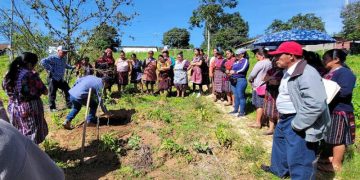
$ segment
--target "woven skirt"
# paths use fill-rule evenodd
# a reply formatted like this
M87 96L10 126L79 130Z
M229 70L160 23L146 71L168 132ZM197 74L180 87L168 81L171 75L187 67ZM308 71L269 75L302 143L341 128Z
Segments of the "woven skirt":
M334 111L331 115L331 125L329 130L328 133L327 139L325 139L326 142L330 144L338 145L342 144L349 145L354 143L355 141L355 128L356 130L355 119L354 114L351 112L338 111Z
M118 80L118 84L121 85L128 85L128 72L119 72L117 73L118 77L117 75Z

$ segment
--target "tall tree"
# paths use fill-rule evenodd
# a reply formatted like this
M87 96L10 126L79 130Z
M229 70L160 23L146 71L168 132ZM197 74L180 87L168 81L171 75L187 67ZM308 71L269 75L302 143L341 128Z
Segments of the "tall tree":
M209 49L211 34L216 32L220 30L221 28L221 23L223 18L226 13L224 13L224 8L229 8L231 9L236 7L238 2L236 1L238 0L202 0L200 5L194 10L192 15L190 18L189 22L191 26L191 28L198 27L198 28L205 27L205 31L204 36L208 41L208 51L210 50Z
M231 48L236 47L246 41L247 41L248 34L249 28L248 23L243 20L240 14L241 13L235 12L237 13L228 14L224 14L224 15L221 20L220 25L220 29L216 32L213 35L213 37L210 43L212 47L219 46L223 47L224 48Z
M170 47L181 48L187 48L189 47L190 33L184 28L174 28L164 33L162 43L165 45L169 45Z
M267 33L272 33L281 31L285 30L296 29L313 29L325 32L325 24L320 17L314 16L316 15L312 13L304 14L301 14L301 13L294 16L286 22L280 21L282 20L275 19L265 31Z
M360 1L359 1L348 4L346 7L344 7L341 13L341 17L343 20L343 26L342 33L344 36L346 38L350 40L360 40Z

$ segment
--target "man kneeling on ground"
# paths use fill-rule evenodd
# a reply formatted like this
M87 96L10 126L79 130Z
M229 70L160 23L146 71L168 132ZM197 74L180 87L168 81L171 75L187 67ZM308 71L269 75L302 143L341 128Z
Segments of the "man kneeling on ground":
M88 126L94 126L96 123L96 113L99 103L102 110L109 117L109 113L103 103L101 96L103 90L110 86L110 78L106 77L102 79L92 75L88 75L78 79L75 83L73 87L69 91L70 97L70 101L72 104L72 108L70 112L67 116L65 121L62 126L66 129L72 129L71 124L71 120L75 118L75 117L81 109L82 105L86 105L89 91L90 87L92 89L92 93L89 105L90 111L89 109L89 114L86 119Z

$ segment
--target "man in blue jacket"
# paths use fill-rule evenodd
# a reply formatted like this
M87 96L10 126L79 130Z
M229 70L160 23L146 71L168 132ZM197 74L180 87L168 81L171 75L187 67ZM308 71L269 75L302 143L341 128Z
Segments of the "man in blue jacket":
M284 69L284 75L281 81L279 89L279 94L276 100L276 104L280 117L274 133L271 161L271 166L262 165L261 168L266 171L274 174L282 178L288 176L295 180L315 179L316 167L316 153L319 143L324 137L326 131L330 124L330 117L328 107L326 101L326 94L322 79L318 72L312 67L305 62L302 58L303 51L301 45L295 42L283 42L277 50L268 54L275 55L277 66Z
M109 116L109 114L104 104L103 103L103 99L101 98L103 90L110 86L110 78L106 77L102 79L92 75L88 75L80 78L76 81L74 85L69 91L70 96L70 100L72 104L72 108L70 112L67 116L65 121L62 126L66 129L72 129L71 122L75 117L78 113L83 105L86 105L90 87L92 93L89 105L89 114L86 119L87 119L87 125L94 126L96 122L96 114L97 108L99 104L103 112Z

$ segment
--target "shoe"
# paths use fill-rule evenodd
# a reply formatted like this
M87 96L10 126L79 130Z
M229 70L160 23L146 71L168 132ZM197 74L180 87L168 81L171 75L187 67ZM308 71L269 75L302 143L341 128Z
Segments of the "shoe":
M260 126L255 124L251 124L253 125L248 125L248 127L252 128L261 129L261 124Z
M58 110L56 109L50 109L50 112L58 112Z
M74 128L71 126L71 122L68 121L63 123L63 128L68 130L72 130Z
M237 115L237 111L232 111L227 114L235 116Z
M262 135L273 135L273 132L271 131L266 131L268 132L263 132Z
M198 93L196 97L197 98L199 98L201 95L201 93Z
M272 173L271 169L269 168L271 167L263 164L262 163L261 168L263 171Z

